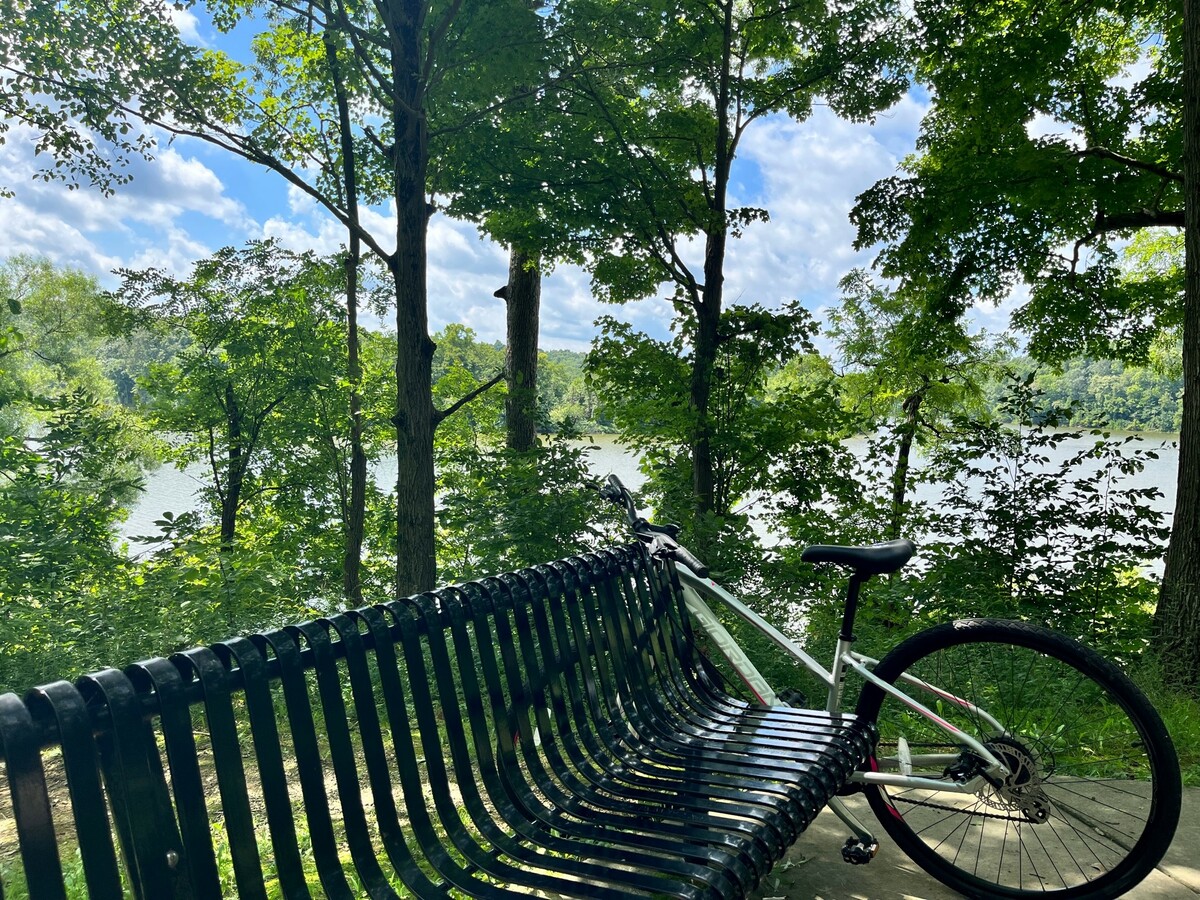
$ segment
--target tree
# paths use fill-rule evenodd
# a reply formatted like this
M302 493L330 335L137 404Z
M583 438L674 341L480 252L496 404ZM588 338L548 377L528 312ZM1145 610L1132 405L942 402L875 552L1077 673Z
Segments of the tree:
M359 175L355 162L354 141L349 94L345 82L339 44L333 32L326 28L322 33L322 46L337 115L338 146L335 160L340 164L341 180L340 202L348 218L348 246L345 258L347 378L350 429L349 490L342 492L342 510L346 536L343 558L343 593L355 605L362 604L361 562L365 523L367 486L367 459L364 447L364 428L362 402L362 371L358 323L359 273L362 257ZM325 0L321 12L327 22L334 17L330 0Z
M0 682L8 689L20 689L61 675L83 658L95 661L101 650L112 644L113 610L130 601L116 586L124 583L129 563L119 544L117 528L141 489L152 445L134 416L114 403L115 391L101 369L105 340L102 327L110 306L93 279L77 271L55 268L46 261L19 256L0 265L0 607L3 611L0 639L6 649L0 662Z
M237 515L250 494L261 490L262 454L284 457L303 447L311 434L294 434L284 423L287 406L305 408L320 388L333 385L338 357L330 341L335 326L333 295L342 286L316 258L285 253L269 243L256 243L241 251L228 248L197 264L190 278L182 281L155 270L125 273L122 295L140 320L187 331L192 343L171 361L152 365L146 385L157 429L183 437L177 448L180 464L205 460L211 472L213 493L219 509L221 549L231 551L237 534Z
M438 446L461 443L469 434L472 440L479 435L495 436L503 430L505 398L488 390L504 379L506 354L503 348L478 341L475 332L461 324L450 324L435 336L437 345L433 362L434 400L453 405L455 398L472 397L474 402L456 405L454 416L447 419L439 431Z
M904 78L888 63L897 58L905 31L896 7L887 0L820 7L726 0L630 4L599 0L564 0L547 7L545 54L548 76L531 98L506 106L473 139L460 141L456 162L444 173L455 192L450 209L472 218L534 264L569 259L589 265L600 295L617 302L646 297L668 282L678 311L692 324L689 372L692 433L689 441L695 510L702 516L716 509L710 404L723 300L723 266L728 237L766 214L762 209L731 208L728 198L733 162L746 129L756 120L776 112L806 118L817 95L848 116L864 117L897 97ZM703 261L692 260L688 245L697 236L704 242Z
M1008 616L1038 622L1099 646L1127 663L1148 644L1148 603L1156 587L1141 567L1161 557L1165 530L1152 500L1162 495L1155 486L1139 486L1137 477L1158 455L1136 439L1094 434L1086 442L1082 433L1065 431L1064 411L1047 404L1028 375L1007 377L997 405L1004 423L967 421L933 451L924 478L939 496L920 541L928 568L908 585L915 595L904 609L916 609L925 623L948 616Z
M603 332L588 357L588 375L623 440L641 455L641 467L652 475L649 489L657 514L666 521L689 521L690 532L707 548L705 562L732 578L758 566L747 514L735 506L757 499L766 502L779 491L797 489L808 478L801 471L817 454L807 452L812 444L828 442L841 431L845 418L826 382L771 378L801 351L811 352L811 336L816 328L810 315L796 303L772 312L759 307L736 307L723 313L712 389L714 497L720 513L695 514L689 446L694 414L688 405L689 363L683 346L693 339L690 323L679 323L672 341L657 341L612 318L602 320Z
M1157 626L1163 638L1163 659L1170 675L1181 683L1195 687L1200 678L1200 139L1200 2L1183 0L1183 180L1185 219L1185 273L1183 330L1183 369L1184 387L1176 506L1156 618Z
M530 451L537 445L538 405L538 348L541 284L540 254L526 252L514 245L510 253L509 277L505 288L507 348L505 367L508 386L506 405L506 443L511 450Z
M817 97L844 116L866 118L898 98L906 82L896 64L906 36L899 7L887 1L815 5L704 0L682 3L625 4L599 0L569 0L556 8L572 44L572 67L581 73L564 100L577 129L587 129L590 180L611 189L598 208L608 226L607 239L596 250L591 266L595 281L605 299L623 301L648 295L664 282L671 286L674 305L688 329L690 435L688 439L694 509L699 516L723 511L713 444L719 424L712 409L724 311L724 265L729 239L767 215L765 210L730 205L733 164L747 129L771 113L806 119ZM687 244L694 238L703 244L702 260L693 261Z
M57 268L45 259L17 255L0 265L0 418L6 406L16 400L33 396L54 397L80 390L102 400L112 399L113 387L102 367L103 348L106 341L106 322L112 303L106 300L94 277L77 270Z
M901 295L957 314L974 302L1004 299L1019 280L1030 286L1030 294L1013 319L1029 331L1031 353L1054 362L1079 354L1144 361L1161 331L1182 325L1185 349L1200 340L1200 291L1165 272L1124 278L1119 243L1146 229L1183 227L1191 174L1186 163L1196 129L1185 127L1185 69L1196 50L1178 6L1141 0L1054 5L989 2L966 9L948 0L929 0L914 7L924 37L917 54L917 72L935 100L921 128L919 154L905 163L905 174L884 180L862 195L855 212L860 245L886 243L880 258L883 274L902 279ZM1178 663L1181 681L1194 685L1200 677L1200 353L1185 351L1179 490L1156 623L1164 638L1164 658Z
M577 76L566 54L555 4L548 4L547 14L538 19L541 30L538 42L526 44L528 88L516 102L505 103L458 132L433 162L432 183L446 196L448 213L475 222L486 234L509 247L509 279L494 295L506 304L506 446L523 453L537 447L538 411L538 352L542 276L559 260L581 262L596 220L574 190L569 193L573 202L561 203L563 182L579 185L571 170L571 161L587 150L562 145L562 140L580 142L580 133L564 126L563 91Z
M61 175L111 190L120 186L122 156L153 151L153 129L204 140L272 171L329 211L385 267L395 305L397 335L395 425L398 457L396 590L401 593L432 587L435 581L433 431L445 413L432 407L430 370L433 348L427 325L426 252L428 162L438 143L515 94L528 90L523 49L538 36L538 16L525 0L454 0L435 4L409 0L293 4L287 0L209 0L207 7L218 28L253 30L254 63L239 63L223 52L184 43L172 17L173 6L161 0L73 3L68 8L50 0L7 0L1 45L0 106L11 118L34 127L54 162L45 175ZM390 205L395 217L394 239L364 225L355 203ZM350 140L343 134L347 108L355 110ZM350 166L356 174L353 187L345 178Z
M889 538L901 537L914 443L938 433L951 416L978 404L986 371L984 336L965 334L959 316L941 317L939 311L907 302L888 290L874 285L865 271L855 270L842 280L843 299L841 307L830 312L830 336L837 342L844 363L851 368L842 378L846 398L865 418L864 427L871 430L894 419L895 439Z
M98 650L109 627L103 599L113 582L119 582L126 560L117 543L116 528L140 488L145 447L128 413L99 403L80 389L55 398L43 398L29 405L28 411L45 422L36 435L0 435L0 605L3 609L2 639L7 650L0 661L0 680L7 689L21 689L64 673L54 669L83 655L82 649Z

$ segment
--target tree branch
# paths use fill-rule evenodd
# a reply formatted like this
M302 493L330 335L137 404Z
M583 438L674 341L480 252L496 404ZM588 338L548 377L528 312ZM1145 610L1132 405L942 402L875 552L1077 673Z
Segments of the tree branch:
M225 496L225 492L221 482L220 471L220 467L216 457L216 443L214 429L211 425L208 428L209 443L208 441L208 454L210 465L214 480L214 485L219 501L224 502Z
M652 240L647 241L647 250L658 259L669 276L678 284L694 295L698 284L695 276L679 254L674 242L674 237L667 229L665 217L659 213L652 189L645 181L640 170L640 164L646 164L659 178L663 183L670 184L671 180L652 157L635 152L601 93L588 77L587 96L600 110L619 146L623 156L630 165L636 180L635 188L650 215L660 246ZM700 225L684 204L682 211L699 229ZM581 67L581 71L587 76L586 68Z
M343 2L339 0L336 12L330 8L329 13L335 15L339 22L342 31L349 36L356 57L363 65L369 78L365 79L369 85L371 95L386 109L390 109L392 98L387 89L388 80L384 74L374 63L364 43L370 43L386 52L389 48L387 42L358 27L352 22Z
M162 129L175 136L194 137L227 150L277 173L325 208L350 231L356 232L362 241L382 260L387 261L392 254L385 251L375 236L360 225L353 222L348 214L318 189L303 179L293 168L261 148L250 139L211 125L212 132L181 126L163 121L140 116L133 109L122 106L122 110L136 116L149 124Z
M1070 263L1071 271L1075 272L1080 261L1082 248L1090 244L1097 238L1107 234L1135 229L1154 227L1184 227L1184 211L1179 211L1142 209L1108 216L1103 210L1098 211L1093 230L1075 242Z
M459 12L462 5L462 0L452 0L431 32L428 39L426 57L423 65L421 78L422 84L429 85L439 45L446 35L452 22Z
M1183 175L1157 163L1132 158L1103 147L1090 147L1076 151L1075 155L1082 158L1091 156L1115 161L1129 167L1149 172L1170 181L1183 183Z
M468 393L444 410L434 410L433 417L433 427L436 429L440 423L462 407L490 389L504 379L505 371L501 370L491 379Z

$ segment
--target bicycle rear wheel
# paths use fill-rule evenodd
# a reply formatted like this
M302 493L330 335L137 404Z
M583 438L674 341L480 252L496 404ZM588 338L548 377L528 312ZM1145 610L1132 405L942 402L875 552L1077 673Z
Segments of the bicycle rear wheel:
M936 626L901 643L880 662L874 672L984 744L1011 773L968 794L924 788L868 786L865 794L885 830L911 859L940 881L970 897L1112 898L1121 895L1143 879L1162 858L1174 834L1180 811L1181 781L1176 752L1160 717L1130 679L1096 652L1060 634L1023 623L998 620L963 620ZM860 695L857 714L876 723L881 734L875 761L880 770L943 779L949 773L968 781L983 770L978 757L928 720L869 682Z

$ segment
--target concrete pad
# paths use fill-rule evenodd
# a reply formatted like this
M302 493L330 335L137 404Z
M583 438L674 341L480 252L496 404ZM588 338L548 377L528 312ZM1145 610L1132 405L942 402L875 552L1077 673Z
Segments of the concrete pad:
M868 865L856 866L843 862L840 850L850 832L832 812L825 810L767 876L750 900L923 900L954 900L963 896L939 883L909 860L881 830L876 831L881 844L877 857ZM1132 900L1196 900L1200 894L1200 788L1185 789L1180 826L1163 862L1148 878L1126 896ZM847 807L873 830L877 823L863 797L847 798Z
M1177 883L1189 889L1193 895L1200 895L1200 788L1185 788L1180 822L1172 843L1158 869ZM1127 895L1133 897L1143 896L1135 891ZM1143 897L1148 898L1159 895L1146 893Z

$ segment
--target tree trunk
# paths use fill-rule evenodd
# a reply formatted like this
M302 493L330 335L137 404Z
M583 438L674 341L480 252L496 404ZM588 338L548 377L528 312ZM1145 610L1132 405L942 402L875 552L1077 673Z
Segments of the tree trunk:
M357 319L358 274L362 252L359 232L358 189L349 103L338 61L337 48L332 32L327 27L323 33L323 43L337 102L339 122L339 147L341 159L343 201L349 221L349 247L345 262L346 280L348 400L350 421L350 496L342 511L344 538L343 571L343 594L354 606L362 605L361 554L364 535L367 462L363 442L361 387L362 380ZM333 20L331 5L327 1L323 6L326 23Z
M924 396L923 391L917 391L906 398L903 405L904 421L901 426L897 448L895 469L893 475L893 486L891 506L891 518L889 526L889 537L893 539L899 538L903 519L911 461L911 452L918 426L918 415Z
M242 414L232 384L226 384L224 401L227 433L226 456L227 465L224 491L220 492L221 513L220 532L220 550L231 551L236 534L236 523L247 460L244 447Z
M357 236L352 233L346 261L347 281L347 337L350 427L350 478L351 484L349 505L344 514L345 543L343 565L343 594L356 606L362 604L361 573L361 555L364 538L367 461L364 446L361 388L362 375L359 354L359 338L357 320L357 276L361 252Z
M726 237L723 229L707 236L704 272L705 280L698 307L693 357L690 403L694 418L691 444L693 493L696 513L700 516L715 510L715 464L713 456L710 405L722 307L723 267Z
M434 345L428 335L425 302L425 244L410 237L418 227L417 216L423 229L425 215L423 190L416 204L410 203L398 210L401 235L394 268L397 310L396 410L393 420L397 433L397 549L396 588L398 597L432 589L436 583L433 437L432 364Z
M693 489L696 511L700 515L714 511L725 513L725 509L716 510L715 483L715 465L712 442L712 426L709 408L718 343L723 301L723 269L727 240L727 199L733 152L730 124L730 85L734 34L733 25L733 2L724 5L723 41L720 79L713 97L718 126L713 164L713 190L709 204L710 219L706 227L704 283L698 308L690 400L694 416L692 445Z
M432 589L436 583L433 437L432 364L434 345L428 334L425 271L426 266L424 172L419 179L410 180L411 192L406 198L397 190L398 244L393 266L396 293L397 379L396 411L393 421L397 430L397 551L396 583L397 597Z
M509 449L524 451L532 450L537 445L537 373L541 277L538 254L525 252L514 245L510 251L509 275L506 294L507 310L507 338L506 371L508 394L506 401L506 439Z
M397 218L397 246L389 267L395 284L397 355L396 364L396 407L393 419L397 435L397 533L396 596L433 589L436 583L432 374L433 344L428 332L426 266L427 210L425 191L428 154L428 138L422 65L425 4L416 0L389 0L384 6L391 46L392 83L396 96L391 112L394 136L392 186Z
M1194 690L1200 685L1200 0L1184 0L1184 55L1183 164L1185 207L1185 310L1183 332L1183 374L1184 388L1176 503L1155 623L1160 637L1164 674L1176 685Z

